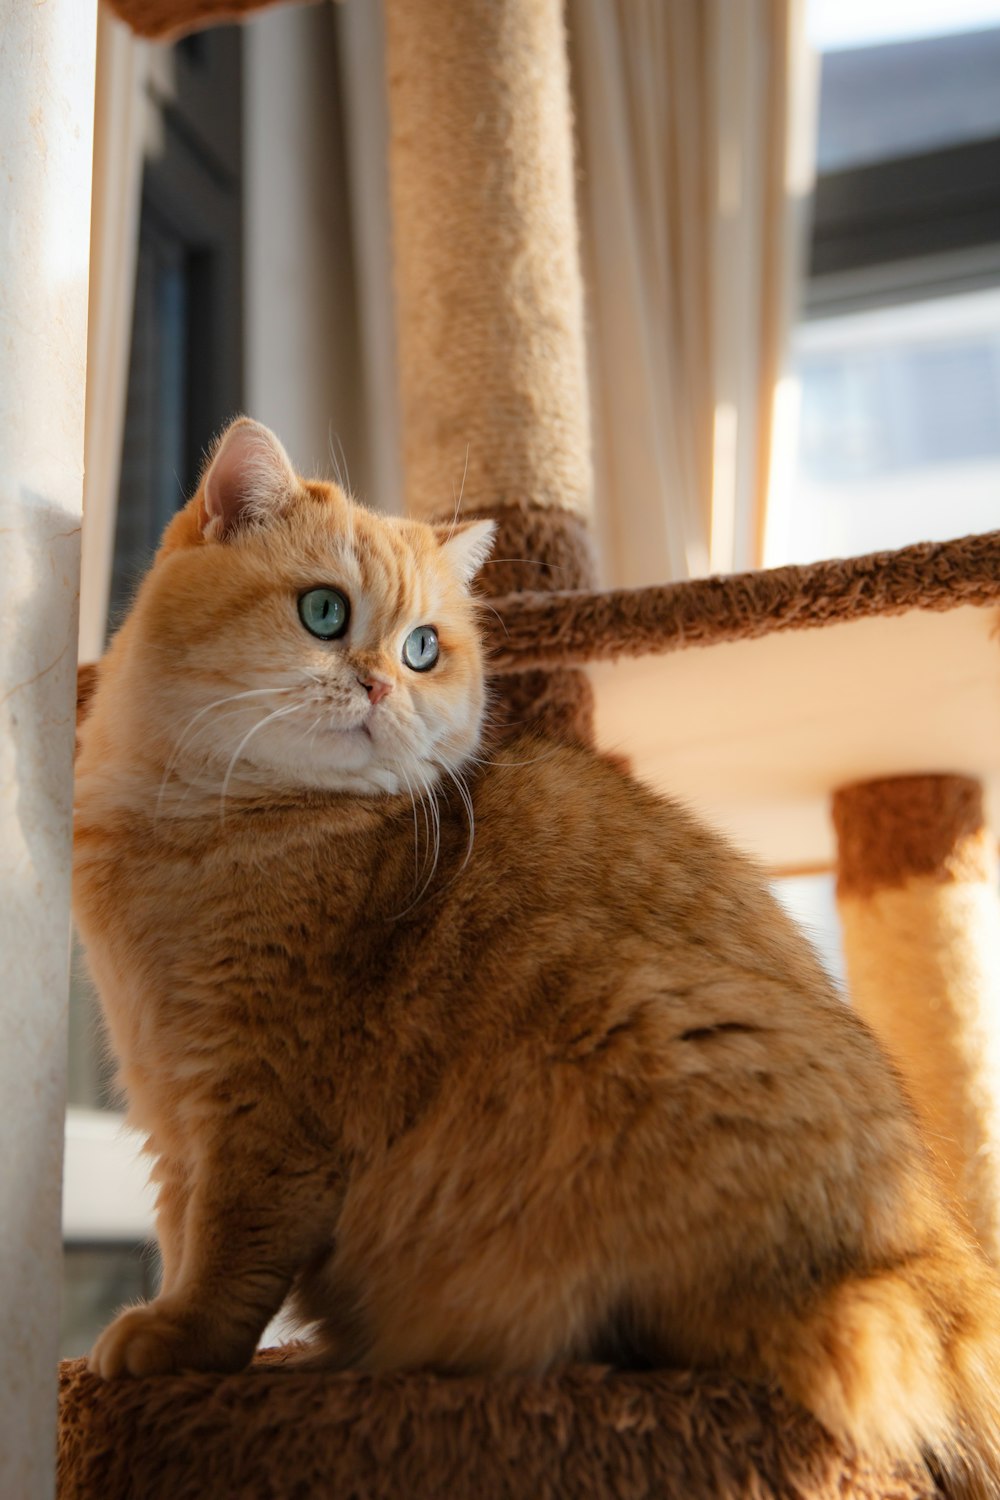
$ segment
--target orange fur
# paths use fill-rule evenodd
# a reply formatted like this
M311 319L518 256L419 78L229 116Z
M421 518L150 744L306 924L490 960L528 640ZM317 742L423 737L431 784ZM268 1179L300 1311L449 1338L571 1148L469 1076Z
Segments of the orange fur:
M912 1460L928 1455L970 1497L1000 1495L1000 1295L993 1273L941 1202L902 1089L868 1030L846 1007L754 868L682 809L652 795L598 755L524 738L492 759L480 756L484 673L468 579L488 540L482 527L448 536L353 506L336 487L297 480L275 438L244 421L228 432L195 498L175 520L103 667L78 758L75 906L135 1123L147 1133L154 1160L165 1284L154 1303L124 1312L100 1338L90 1362L101 1375L243 1366L268 1320L288 1296L315 1327L314 1362L377 1369L426 1364L450 1370L541 1370L563 1359L609 1357L715 1365L779 1382L846 1443ZM351 628L341 641L316 641L297 618L298 594L324 583L350 596ZM432 672L412 673L399 656L407 632L429 622L439 630L442 658ZM374 673L390 688L372 704L364 683Z

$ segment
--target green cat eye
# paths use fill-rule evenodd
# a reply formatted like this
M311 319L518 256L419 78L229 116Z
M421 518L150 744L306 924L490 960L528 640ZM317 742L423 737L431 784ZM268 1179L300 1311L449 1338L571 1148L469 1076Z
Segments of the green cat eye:
M404 642L402 653L404 663L414 671L423 672L430 670L439 659L439 644L436 630L432 626L424 625L412 630Z
M317 587L304 592L298 599L298 610L302 623L310 633L322 640L331 640L342 636L347 627L350 611L349 601L340 591L327 587Z

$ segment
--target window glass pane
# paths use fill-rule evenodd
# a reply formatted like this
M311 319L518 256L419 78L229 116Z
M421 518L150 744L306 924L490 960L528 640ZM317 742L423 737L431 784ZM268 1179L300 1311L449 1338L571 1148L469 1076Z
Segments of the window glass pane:
M191 477L186 471L190 255L182 239L159 221L157 214L144 205L140 229L126 415L117 516L109 626L118 624L170 518L186 499Z
M794 367L800 400L797 459L787 494L776 493L769 508L766 555L768 565L894 548L919 540L944 540L1000 526L1000 288L865 311L801 325L794 339Z
M807 21L810 40L821 51L861 47L1000 25L1000 0L808 0Z

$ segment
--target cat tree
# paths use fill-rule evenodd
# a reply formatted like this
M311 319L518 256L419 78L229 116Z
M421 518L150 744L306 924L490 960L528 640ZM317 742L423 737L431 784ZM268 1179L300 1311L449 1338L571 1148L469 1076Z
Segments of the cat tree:
M783 632L928 611L936 615L1000 603L1000 534L851 560L630 591L596 593L590 539L591 477L581 283L577 250L567 69L560 0L386 0L398 335L408 510L423 519L451 515L440 477L453 471L456 438L469 453L464 512L497 519L501 564L485 571L501 622L490 629L494 673L511 717L561 737L592 738L594 705L587 663L743 642ZM539 1382L271 1374L264 1367L226 1378L196 1375L100 1385L74 1361L62 1368L60 1495L71 1497L336 1494L530 1496L785 1496L912 1500L931 1493L920 1477L860 1465L777 1394L705 1374L574 1371ZM987 1069L998 1025L986 1002L1000 998L995 852L975 780L946 774L873 781L838 790L839 883L853 998L895 1051L936 1142L943 1181L992 1253L1000 1253L997 1099ZM115 7L139 32L161 36L250 11L267 0L115 0Z

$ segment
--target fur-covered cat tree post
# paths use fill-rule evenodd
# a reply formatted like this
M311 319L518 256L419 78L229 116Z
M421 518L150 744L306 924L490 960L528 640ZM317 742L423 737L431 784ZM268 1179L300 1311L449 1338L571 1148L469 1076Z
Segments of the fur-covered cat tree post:
M556 734L588 738L592 695L581 668L588 660L713 643L875 614L1000 601L1000 536L840 563L603 595L592 592L589 528L591 478L581 289L577 252L565 46L559 0L386 0L398 321L408 505L420 517L451 516L451 483L468 456L464 512L495 515L500 524L499 562L484 574L503 622L493 632L494 664L508 714ZM777 1395L712 1375L575 1371L541 1381L441 1380L428 1376L279 1375L264 1368L231 1377L187 1376L101 1385L73 1361L63 1368L60 1492L68 1500L217 1495L554 1496L798 1497L802 1500L911 1500L932 1493L919 1477L862 1466ZM920 1023L903 1036L891 1023L902 1007L939 1006L943 974L953 1037L967 1027L982 986L952 982L989 959L976 922L991 922L986 864L965 858L968 818L937 839L935 859L910 854L886 817L916 806L890 784L846 791L837 804L843 854L842 893L852 975L863 1004L918 1078L928 1050ZM115 0L136 29L161 35L254 9L258 0ZM984 1159L988 1106L977 1075L971 1118L961 1149ZM900 997L893 951L912 956L914 945L938 964L909 964L915 989ZM899 859L888 875L884 847L864 842L870 827L885 828ZM980 1173L987 1223L997 1196L996 1173ZM948 794L930 778L927 806L939 807ZM934 1045L939 1073L951 1067L950 1053Z

